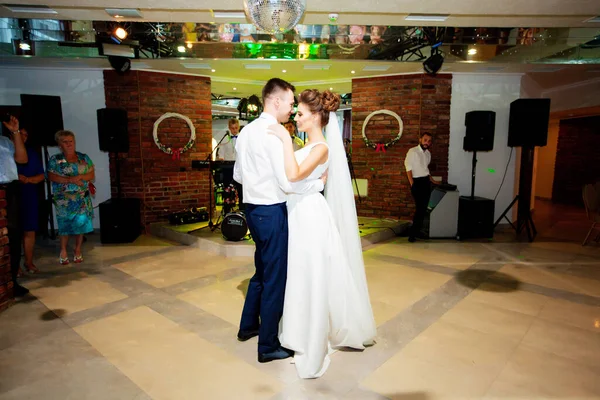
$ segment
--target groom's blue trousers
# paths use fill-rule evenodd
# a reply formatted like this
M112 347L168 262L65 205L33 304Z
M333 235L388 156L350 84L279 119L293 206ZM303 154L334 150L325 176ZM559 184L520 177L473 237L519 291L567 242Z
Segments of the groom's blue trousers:
M258 348L258 353L262 354L274 351L280 346L278 335L279 322L282 316L287 272L288 242L288 225L286 203L271 205L255 205L246 203L246 210L247 223L256 246L255 255L255 274L250 280L241 319L240 326L240 331L249 331L259 329Z

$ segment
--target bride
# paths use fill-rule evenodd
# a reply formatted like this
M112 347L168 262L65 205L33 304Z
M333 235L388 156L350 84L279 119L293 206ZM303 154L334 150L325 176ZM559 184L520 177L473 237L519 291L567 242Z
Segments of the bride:
M287 201L289 232L288 271L283 314L280 326L280 339L282 346L295 352L294 361L300 378L318 378L326 371L330 362L329 354L335 349L345 347L364 349L365 345L373 344L376 330L367 287L353 191L344 148L336 114L340 101L340 96L327 90L322 93L313 89L300 93L298 110L295 120L300 130L308 134L309 144L294 153L289 133L282 125L272 125L269 130L281 139L284 145L284 153L286 174L293 186L304 180L318 179L327 171L327 181L324 198L320 193L304 194L289 194ZM325 126L327 141L322 133Z

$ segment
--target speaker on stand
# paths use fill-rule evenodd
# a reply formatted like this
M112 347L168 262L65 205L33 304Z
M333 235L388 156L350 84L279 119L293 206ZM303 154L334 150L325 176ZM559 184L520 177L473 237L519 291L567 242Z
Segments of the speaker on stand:
M493 150L495 127L495 112L491 111L473 111L466 113L465 118L466 133L463 142L463 150L473 152L471 182L471 196L461 196L459 199L459 213L457 239L461 240L468 238L491 238L493 235L494 200L475 196L475 186L477 155L477 151L489 151Z
M521 157L519 181L519 192L503 213L494 223L495 228L504 217L519 235L525 228L529 242L533 241L537 233L531 213L531 202L534 159L534 151L536 146L545 146L547 142L551 100L542 98L533 99L518 99L512 102L510 106L508 141L508 147L521 147ZM516 227L506 216L509 211L518 200L517 217Z
M27 127L29 135L28 141L29 145L40 146L42 149L44 165L47 169L49 158L48 147L57 146L55 139L56 132L64 129L61 101L60 96L33 95L27 94L21 94L22 113L21 117L21 121L25 123ZM50 180L46 179L46 195L44 211L51 229L47 236L54 241L56 237L52 207L53 203L53 199Z
M126 243L134 241L139 235L141 230L141 200L136 198L122 198L120 175L120 161L118 153L129 151L128 123L127 110L115 108L97 109L98 130L100 150L114 154L117 192L117 198L107 200L99 205L101 232L101 243Z

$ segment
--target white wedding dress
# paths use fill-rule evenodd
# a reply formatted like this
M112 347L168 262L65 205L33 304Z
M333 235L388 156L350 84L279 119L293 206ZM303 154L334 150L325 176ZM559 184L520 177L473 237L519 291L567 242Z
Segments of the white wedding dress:
M329 354L336 348L345 347L364 349L364 345L373 344L375 325L366 287L361 249L358 254L363 274L353 274L348 258L352 252L345 251L338 227L325 197L319 193L304 194L289 194L287 199L289 239L287 279L283 315L281 322L279 338L282 346L295 351L294 362L300 378L318 378L326 371L330 362ZM316 145L327 145L322 142L310 144L294 153L299 165ZM330 157L326 163L318 166L306 180L318 179L327 170L331 157L330 149ZM356 222L354 227L358 238L358 226Z

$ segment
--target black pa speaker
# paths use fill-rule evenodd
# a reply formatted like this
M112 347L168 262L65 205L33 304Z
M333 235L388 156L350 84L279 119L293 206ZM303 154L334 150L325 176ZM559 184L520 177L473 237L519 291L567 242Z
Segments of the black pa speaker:
M128 243L132 242L140 235L141 229L141 203L140 199L132 198L108 199L100 204L99 208L101 235L101 243Z
M547 143L548 130L550 113L550 99L535 98L537 99L518 99L512 102L510 106L510 113L508 139L508 147L526 147L545 146Z
M478 197L460 196L459 201L458 228L458 233L457 235L459 239L478 238L493 238L495 200Z
M493 150L495 127L495 112L491 111L472 111L466 113L465 118L466 133L463 143L463 149L466 151L489 151Z
M20 126L27 129L29 135L28 140L28 145L39 146L57 146L55 139L56 132L64 129L61 102L60 96L33 95L25 94L20 94L22 107L20 122Z
M112 108L97 109L98 130L100 150L108 152L129 152L128 122L127 110L122 109Z

